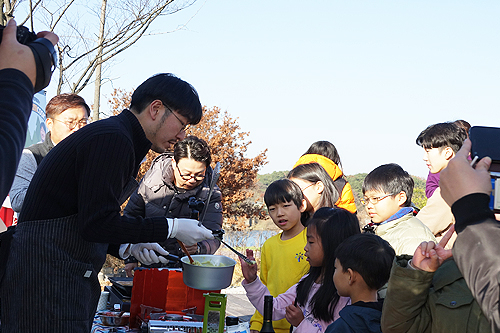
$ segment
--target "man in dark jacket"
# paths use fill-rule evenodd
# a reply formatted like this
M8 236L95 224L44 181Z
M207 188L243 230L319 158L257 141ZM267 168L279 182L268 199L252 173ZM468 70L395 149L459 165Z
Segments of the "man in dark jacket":
M185 136L184 130L188 124L195 124L200 121L202 113L198 95L192 86L171 74L157 74L140 85L133 94L130 109L116 116L96 122L86 126L59 143L43 160L34 176L27 193L11 245L5 275L0 288L0 295L2 303L2 332L89 332L91 327L100 294L100 287L97 276L108 253L118 256L120 244L129 243L148 249L148 243L141 245L135 243L164 241L167 238L176 238L189 245L208 238L213 238L212 233L204 227L198 227L198 221L186 219L180 220L162 217L140 218L128 218L120 215L120 206L137 187L135 179L141 162L150 148L158 152L163 152Z
M220 230L222 226L222 215L221 192L216 185L208 203L208 199L213 170L210 166L211 160L211 154L209 146L205 141L194 136L190 136L175 144L173 154L161 154L153 162L150 168L141 180L138 190L132 194L124 211L125 216L133 217L140 216L145 218L153 216L164 216L172 218L190 218L192 211L190 204L190 199L207 204L205 216L202 222L204 226L211 230ZM216 238L202 241L192 246L184 246L190 254L212 254L220 247L220 242ZM176 240L168 239L160 244L171 254L181 257L185 255ZM137 265L137 261L129 258L125 267L128 275L132 276L131 272ZM181 267L175 262L153 264L148 267Z
M454 159L450 161L448 166L441 174L440 183L443 199L451 206L456 222L456 230L458 234L453 250L453 256L472 293L491 325L491 332L500 332L500 241L500 225L489 206L491 187L491 179L488 170L491 164L491 159L486 157L479 161L474 170L467 159L471 148L471 142L466 140Z

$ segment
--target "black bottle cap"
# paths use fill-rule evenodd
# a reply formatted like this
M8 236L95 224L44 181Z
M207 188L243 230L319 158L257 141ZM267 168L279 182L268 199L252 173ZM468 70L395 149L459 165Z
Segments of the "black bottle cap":
M231 326L238 325L239 323L239 317L233 316L227 316L226 319L226 326Z

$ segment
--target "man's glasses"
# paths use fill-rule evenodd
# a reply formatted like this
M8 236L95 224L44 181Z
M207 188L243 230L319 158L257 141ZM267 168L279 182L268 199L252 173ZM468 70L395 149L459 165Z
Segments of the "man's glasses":
M191 179L195 179L196 181L200 181L204 179L205 177L205 175L183 175L180 170L177 164L176 163L176 167L179 173L180 177L184 180L189 181Z
M366 206L369 202L370 203L374 205L378 203L380 201L390 196L391 196L395 195L393 193L378 197L374 197L366 198L366 197L360 200L362 204Z
M175 118L179 121L182 126L182 127L179 132L184 131L185 131L189 128L190 124L184 124L184 123L173 111L170 107L168 107L166 103L162 102L166 109L170 111L170 113L174 115Z
M51 118L66 125L70 131L71 130L75 129L78 126L79 129L87 125L88 123L88 119L84 118L80 120L77 120L63 121L56 118Z

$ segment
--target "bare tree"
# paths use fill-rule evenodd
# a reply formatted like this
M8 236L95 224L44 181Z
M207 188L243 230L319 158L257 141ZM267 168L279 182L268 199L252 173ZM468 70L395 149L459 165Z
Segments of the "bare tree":
M100 71L101 66L137 42L142 36L146 35L153 21L160 16L171 14L188 7L197 0L48 0L0 0L2 11L2 20L12 17L14 11L43 24L44 28L56 32L60 38L58 46L58 80L57 93L66 92L78 93L90 83L94 82L100 87L102 79L95 74ZM94 110L94 120L98 119L99 113ZM100 105L98 99L94 104ZM28 22L26 19L20 23Z

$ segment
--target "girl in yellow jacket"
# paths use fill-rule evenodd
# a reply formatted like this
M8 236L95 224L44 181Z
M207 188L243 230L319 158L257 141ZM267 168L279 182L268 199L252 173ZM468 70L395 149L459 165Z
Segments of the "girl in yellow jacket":
M320 164L328 173L334 182L340 194L339 198L335 204L338 207L346 209L352 213L356 213L356 209L355 202L351 187L347 180L343 177L343 173L341 169L341 163L339 155L334 145L327 141L317 141L310 146L306 153L301 156L294 166L294 168L299 165L314 163Z

